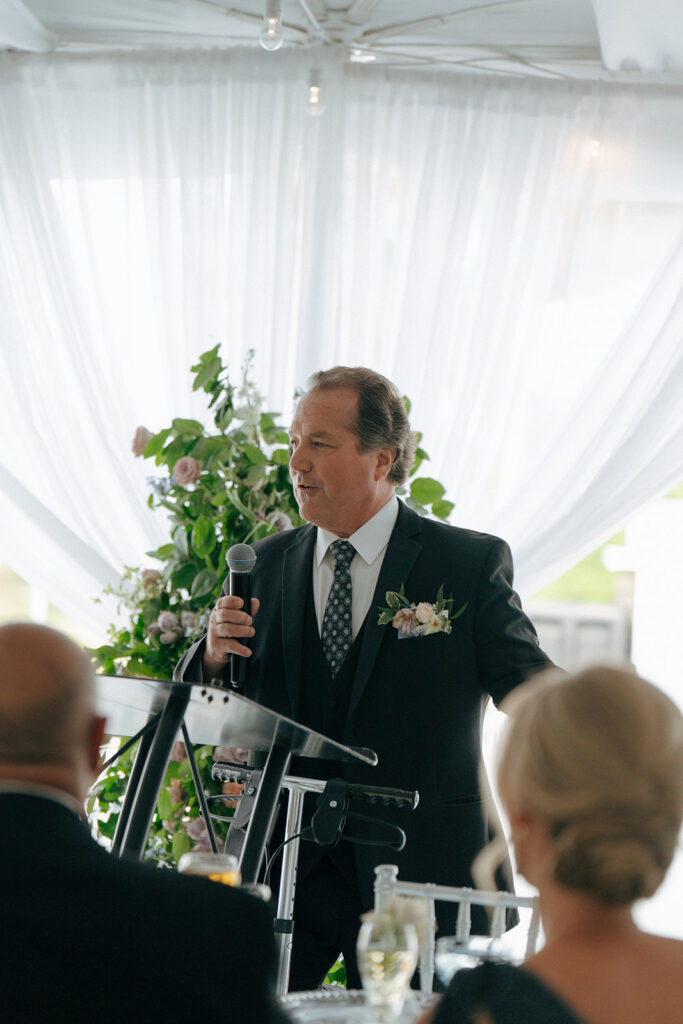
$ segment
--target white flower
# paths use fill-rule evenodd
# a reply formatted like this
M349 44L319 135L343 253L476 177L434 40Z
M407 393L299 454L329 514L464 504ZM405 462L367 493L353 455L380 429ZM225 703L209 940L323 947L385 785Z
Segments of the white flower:
M424 623L428 623L434 618L434 607L432 604L425 602L420 602L415 609L415 617L418 623L422 624Z
M420 625L419 630L421 635L424 636L444 631L443 622L440 615L436 614L432 607L431 614L431 618Z

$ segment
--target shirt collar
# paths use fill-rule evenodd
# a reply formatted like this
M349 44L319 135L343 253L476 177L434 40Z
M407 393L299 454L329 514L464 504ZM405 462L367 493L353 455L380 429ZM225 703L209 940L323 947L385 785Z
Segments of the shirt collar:
M394 493L381 509L347 539L368 565L372 564L387 546L398 515L398 499ZM334 534L317 527L317 533L315 555L316 565L320 566L330 545L339 538Z
M73 795L55 787L43 784L14 779L0 779L0 795L11 794L11 795L32 796L48 799L61 804L81 818L84 816L84 807Z

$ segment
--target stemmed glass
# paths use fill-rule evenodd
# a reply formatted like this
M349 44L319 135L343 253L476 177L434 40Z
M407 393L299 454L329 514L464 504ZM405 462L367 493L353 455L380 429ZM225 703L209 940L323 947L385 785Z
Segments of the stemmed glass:
M374 913L362 924L357 941L358 965L368 1006L375 1019L383 1024L394 1021L402 1012L409 984L417 964L418 954L418 935L414 924L399 921L391 914Z

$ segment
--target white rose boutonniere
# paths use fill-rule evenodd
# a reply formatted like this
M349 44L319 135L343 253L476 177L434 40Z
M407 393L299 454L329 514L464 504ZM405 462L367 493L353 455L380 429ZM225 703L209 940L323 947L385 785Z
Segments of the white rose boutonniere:
M438 591L436 601L432 603L426 602L412 603L406 598L403 583L398 592L388 591L386 597L388 607L380 609L379 625L392 624L398 631L399 639L421 637L442 632L448 634L452 632L452 622L461 616L468 606L468 601L456 611L452 613L453 597L443 598L443 583Z

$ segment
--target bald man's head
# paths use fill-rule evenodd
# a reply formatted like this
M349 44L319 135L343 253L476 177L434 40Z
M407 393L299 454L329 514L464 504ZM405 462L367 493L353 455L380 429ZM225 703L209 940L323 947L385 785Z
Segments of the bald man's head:
M14 623L0 627L0 776L20 777L24 775L36 778L36 771L46 769L46 781L52 776L75 770L82 775L84 763L92 760L93 724L95 720L93 674L91 664L82 650L60 633L48 627L26 623Z

